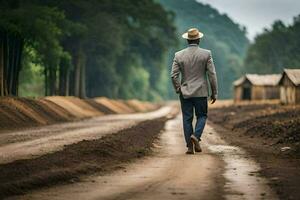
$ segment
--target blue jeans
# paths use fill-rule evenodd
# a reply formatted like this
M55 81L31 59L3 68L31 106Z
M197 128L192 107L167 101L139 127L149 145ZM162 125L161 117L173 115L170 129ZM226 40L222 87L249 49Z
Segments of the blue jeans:
M180 95L180 99L183 118L183 126L185 139L187 146L188 147L192 145L190 138L193 133L199 140L201 140L201 136L206 123L208 106L207 103L207 97L195 97L184 99L182 95ZM193 125L194 110L197 119L195 128L195 132L194 130Z

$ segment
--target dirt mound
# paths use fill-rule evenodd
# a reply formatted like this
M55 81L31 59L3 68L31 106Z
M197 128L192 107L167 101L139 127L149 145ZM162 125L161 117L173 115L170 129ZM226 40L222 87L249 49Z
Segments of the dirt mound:
M70 113L79 118L91 117L100 115L104 115L103 114L101 111L97 110L94 108L89 104L83 100L75 97L68 97L56 96L52 96L50 97L46 97L44 98L64 108Z
M121 114L150 111L158 107L150 103L133 100L127 102L122 100L112 100L104 97L92 99L80 99L76 97L49 96L37 99L29 98L4 97L0 98L0 131L8 130L41 125L46 125L61 122L63 122L90 117L99 116L106 114Z
M21 127L25 127L39 125L44 125L59 121L67 121L76 117L63 108L49 101L45 100L38 100L26 98L2 97L0 100L0 129L4 129Z
M95 109L100 111L105 114L115 114L117 113L113 110L112 110L108 107L102 104L95 101L95 99L84 99L84 101Z
M103 105L103 106L108 108L113 111L113 112L118 114L133 113L135 112L135 110L131 108L121 101L119 100L115 100L109 99L105 97L99 97L94 99L97 103Z
M124 103L135 111L138 112L148 112L148 111L156 109L159 106L150 103L148 102L142 102L138 100L134 99L130 100L124 101L122 102Z
M215 123L223 126L230 129L238 132L242 132L243 134L252 138L255 137L260 138L264 142L273 140L272 141L273 144L278 143L278 144L295 145L294 149L300 150L300 144L299 146L300 138L300 106L282 105L274 103L248 104L234 104L230 106L215 108L210 109L209 119Z
M2 165L0 165L0 191L0 199L14 195L23 194L31 190L70 181L76 181L79 176L91 174L98 172L105 173L121 168L122 164L144 156L149 154L154 141L163 129L165 124L166 118L161 118L153 120L142 122L136 126L126 129L114 134L109 135L97 140L88 141L84 141L74 144L66 146L63 150L33 159L25 159Z
M263 137L268 138L279 138L279 143L289 142L293 143L300 142L300 108L296 108L292 110L288 110L284 112L280 112L268 115L264 115L243 121L234 125L234 129L240 129L245 130L245 134L253 136L258 134Z

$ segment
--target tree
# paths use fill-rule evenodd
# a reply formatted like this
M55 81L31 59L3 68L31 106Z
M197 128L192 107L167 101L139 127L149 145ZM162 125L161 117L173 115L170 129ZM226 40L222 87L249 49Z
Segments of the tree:
M39 59L34 62L40 62L45 66L46 94L51 95L55 94L56 73L55 71L60 58L63 54L63 50L60 44L59 39L63 33L61 30L66 21L63 13L54 8L49 8L51 7L37 5L30 1L20 1L16 0L16 1L1 2L0 24L1 40L0 42L2 47L1 63L4 63L1 68L2 75L1 86L1 95L18 95L18 87L19 73L22 67L21 62L24 46L29 46L35 49L39 55Z
M104 0L76 0L72 1L64 0L46 0L42 1L34 0L15 0L8 3L5 1L1 4L0 25L3 29L3 33L20 38L22 48L34 52L35 56L29 57L27 51L20 51L20 56L15 56L19 52L11 48L15 59L28 56L24 61L35 63L43 67L45 80L45 95L72 95L80 97L105 95L114 98L132 98L136 97L146 99L158 98L166 92L160 84L168 78L161 75L168 70L162 66L168 47L174 44L175 38L175 30L171 14L163 9L161 5L151 0L141 0L134 3L130 0L118 0L114 1ZM4 63L0 68L0 72L5 71L0 77L0 82L3 86L3 94L5 90L4 86L9 78L6 74L7 69L15 71L13 76L18 77L18 73L21 69L21 64L16 65L18 70L13 67L5 67L8 59L5 48L0 48L1 58ZM10 63L19 63L18 60ZM5 47L6 42L1 43ZM32 73L26 73L27 77ZM14 85L18 86L17 80Z
M286 67L293 68L299 68L300 64L299 54L300 52L299 46L300 44L299 36L300 32L300 21L299 16L294 18L293 24L287 26L281 21L275 21L270 29L265 29L264 32L256 37L254 42L249 48L244 64L246 66L247 72L256 73L281 73L282 69Z

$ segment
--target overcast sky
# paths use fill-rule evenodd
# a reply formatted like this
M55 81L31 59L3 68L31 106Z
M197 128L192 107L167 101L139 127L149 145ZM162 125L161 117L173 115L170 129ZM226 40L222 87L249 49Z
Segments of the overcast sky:
M198 1L209 4L213 7L217 8L221 13L225 13L233 19L234 21L247 27L248 33L248 37L252 40L256 34L262 31L264 27L269 27L274 20L280 19L286 23L290 23L293 21L293 17L300 14L300 0L198 0Z

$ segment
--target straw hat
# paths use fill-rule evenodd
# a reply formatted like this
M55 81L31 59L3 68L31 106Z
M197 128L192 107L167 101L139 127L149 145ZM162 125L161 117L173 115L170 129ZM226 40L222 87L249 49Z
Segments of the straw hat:
M195 40L203 37L205 35L196 28L192 28L190 29L185 33L181 36L185 39L191 40Z

